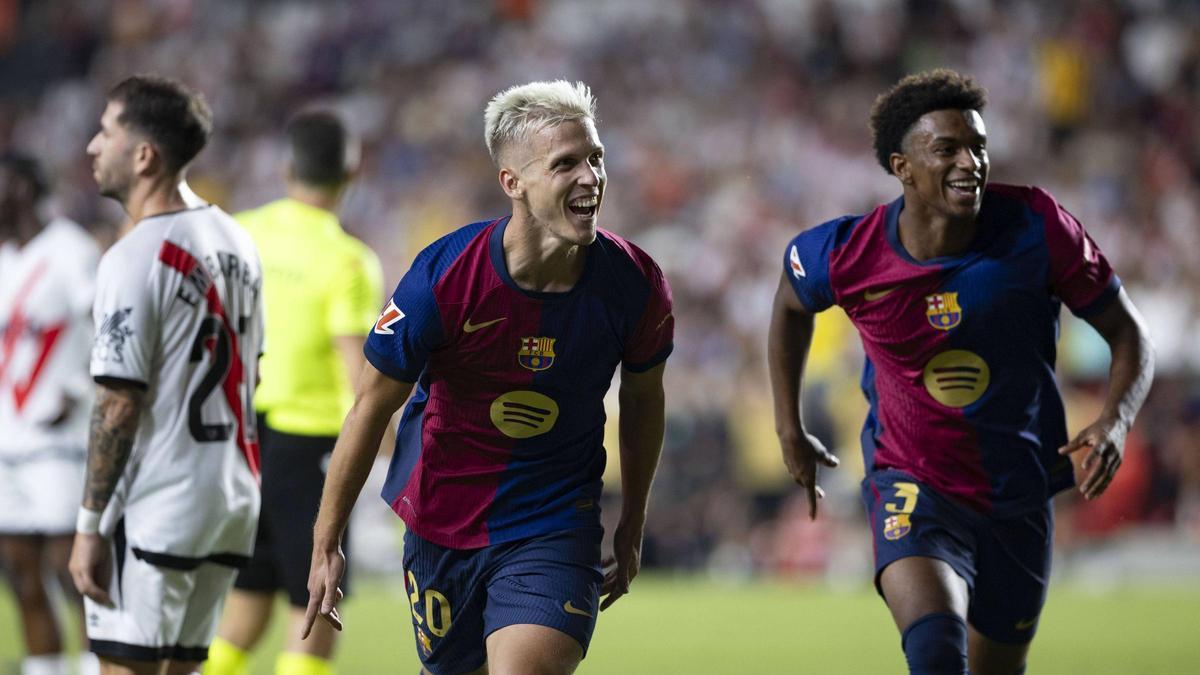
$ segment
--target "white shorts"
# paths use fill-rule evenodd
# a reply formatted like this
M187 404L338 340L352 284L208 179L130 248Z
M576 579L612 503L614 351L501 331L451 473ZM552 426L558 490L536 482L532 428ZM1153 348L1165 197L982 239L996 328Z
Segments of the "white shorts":
M226 595L232 585L236 572L235 568L211 562L201 562L194 569L184 570L158 566L141 559L125 544L122 537L117 537L125 550L118 552L114 545L113 558L114 578L107 589L115 605L109 609L85 597L86 628L91 650L100 656L139 661L204 661L215 633Z
M0 535L72 535L83 492L85 468L82 449L74 452L58 452L44 451L17 458L0 455Z

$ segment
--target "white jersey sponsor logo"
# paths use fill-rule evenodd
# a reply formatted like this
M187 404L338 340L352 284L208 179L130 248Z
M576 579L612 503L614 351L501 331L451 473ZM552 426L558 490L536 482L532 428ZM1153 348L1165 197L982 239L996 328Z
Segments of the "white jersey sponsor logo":
M134 334L129 325L129 317L133 310L132 306L115 309L104 316L96 335L93 358L98 360L119 363L124 361L123 352L126 341Z

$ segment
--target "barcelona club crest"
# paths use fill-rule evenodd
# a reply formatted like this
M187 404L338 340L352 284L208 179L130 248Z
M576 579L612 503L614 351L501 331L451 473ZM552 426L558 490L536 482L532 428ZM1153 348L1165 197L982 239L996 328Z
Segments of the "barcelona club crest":
M897 540L908 534L911 529L911 523L909 514L896 514L887 517L884 522L883 533L886 540L893 541Z
M930 324L935 328L943 331L952 329L960 323L962 316L962 311L957 300L958 292L947 292L925 296L927 304L927 318Z
M555 360L554 344L557 339L545 337L523 337L520 342L520 348L518 352L518 361L521 366L532 371L543 371L552 366Z

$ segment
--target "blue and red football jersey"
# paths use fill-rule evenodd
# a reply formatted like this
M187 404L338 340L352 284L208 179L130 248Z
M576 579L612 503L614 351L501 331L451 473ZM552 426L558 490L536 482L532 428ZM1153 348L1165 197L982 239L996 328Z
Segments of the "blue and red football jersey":
M501 240L509 218L467 225L422 250L396 289L366 342L365 356L381 372L416 386L404 411L382 496L417 535L447 548L476 548L575 527L598 526L601 478L607 459L602 445L605 416L603 401L618 364L633 372L647 371L665 360L673 349L673 324L670 289L658 266L646 253L620 237L601 229L588 251L583 275L568 293L540 293L521 290L508 274Z
M802 233L791 241L784 256L784 270L803 305L814 313L839 304L859 331L866 356L861 385L870 407L861 437L866 471L898 469L983 512L1006 518L1042 507L1049 496L1073 484L1072 465L1056 451L1067 441L1064 410L1054 374L1060 303L1082 318L1099 311L1117 296L1121 284L1103 255L1076 219L1042 189L989 184L983 200L976 239L964 254L917 262L899 243L898 220L904 198L879 206L865 216L844 216Z

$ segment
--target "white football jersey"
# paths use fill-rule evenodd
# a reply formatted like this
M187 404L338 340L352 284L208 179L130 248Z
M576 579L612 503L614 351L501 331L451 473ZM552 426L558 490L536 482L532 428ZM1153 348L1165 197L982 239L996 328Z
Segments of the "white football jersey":
M110 536L122 517L129 545L134 549L185 558L249 554L252 550L260 501L258 478L258 448L252 402L263 332L260 260L251 238L233 219L216 206L206 206L144 218L105 254L99 267L94 315L96 330L90 372L100 383L110 378L143 384L148 393L128 464L102 520L101 531Z
M92 338L91 308L99 249L94 239L75 223L57 218L20 249L11 241L0 247L0 431L0 458L12 462L32 460L50 453L64 454L83 460L93 389L88 374L87 356Z

